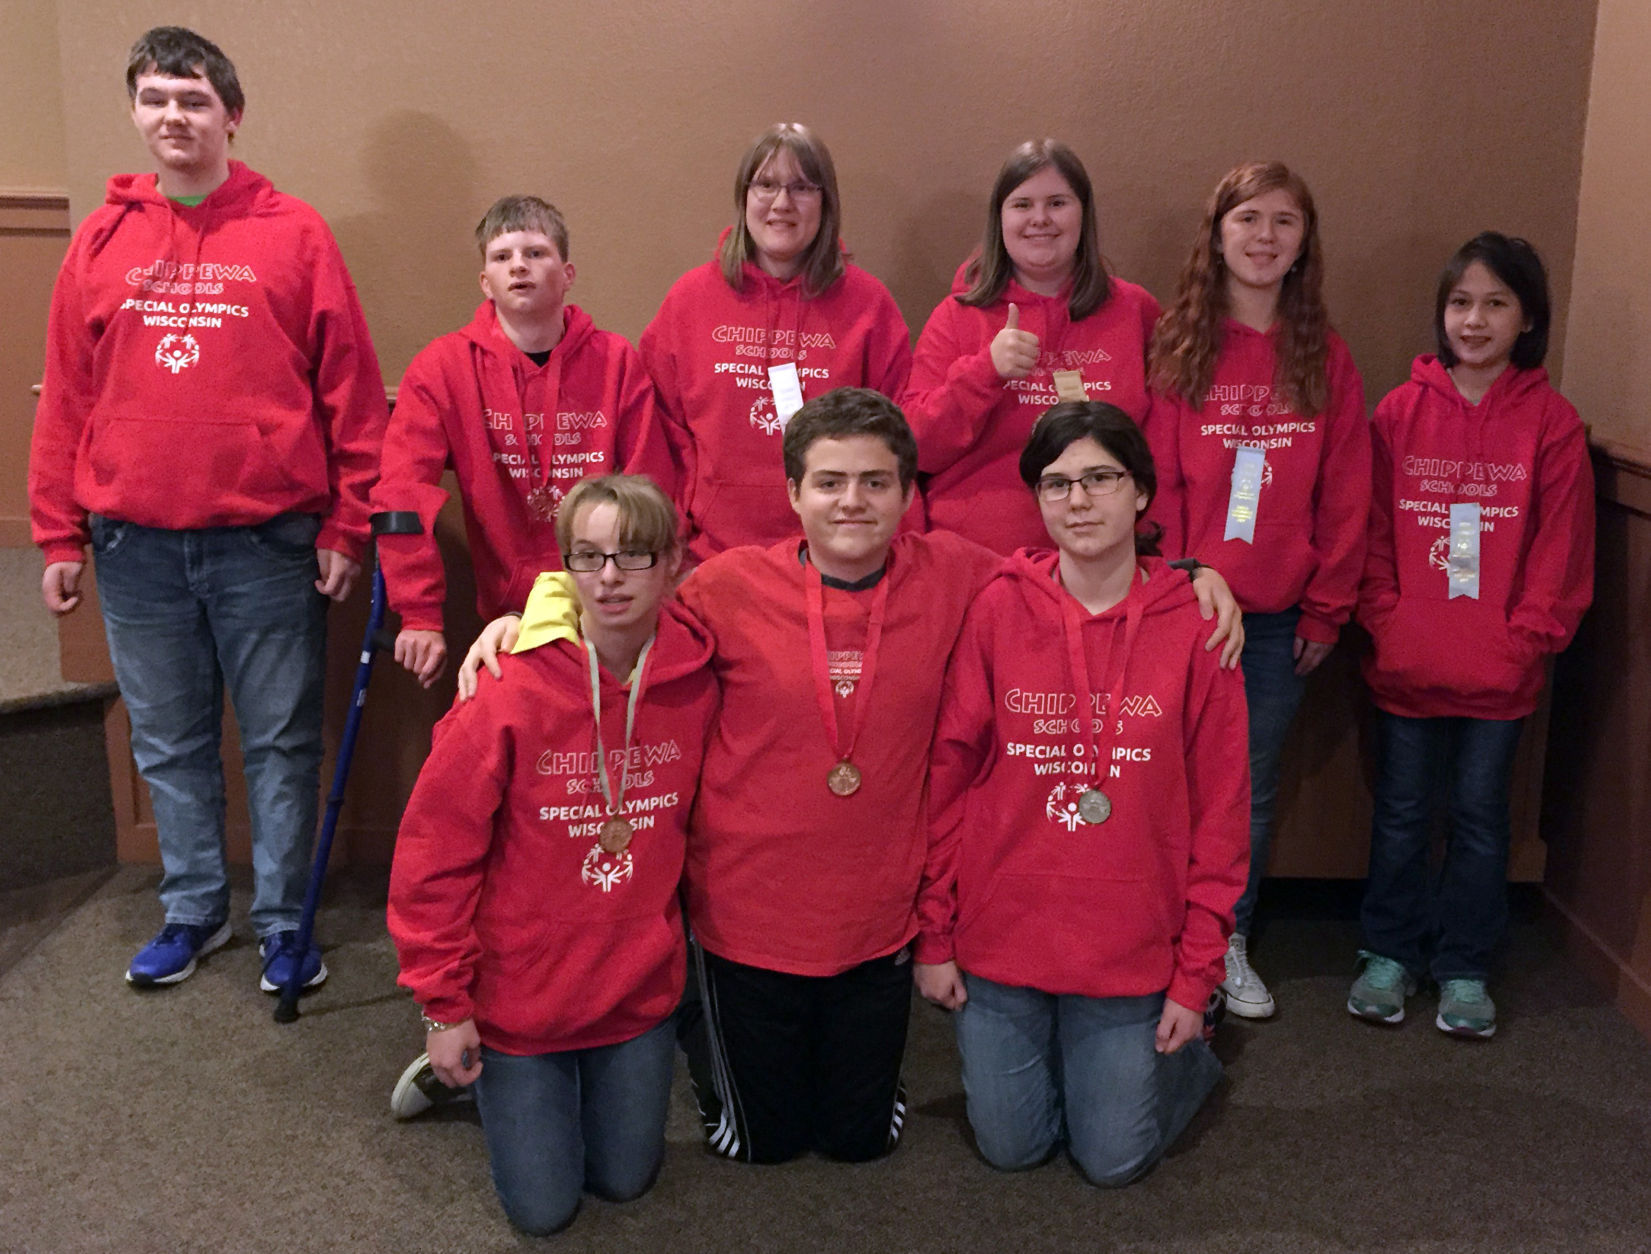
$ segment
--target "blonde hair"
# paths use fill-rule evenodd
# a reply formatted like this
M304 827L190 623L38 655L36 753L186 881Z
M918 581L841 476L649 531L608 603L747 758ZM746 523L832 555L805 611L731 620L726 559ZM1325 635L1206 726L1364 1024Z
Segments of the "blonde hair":
M621 543L625 546L662 554L674 552L678 546L680 523L675 507L663 491L646 475L613 474L580 480L567 494L557 512L555 527L559 549L565 557L572 549L575 520L581 509L612 503L619 514Z

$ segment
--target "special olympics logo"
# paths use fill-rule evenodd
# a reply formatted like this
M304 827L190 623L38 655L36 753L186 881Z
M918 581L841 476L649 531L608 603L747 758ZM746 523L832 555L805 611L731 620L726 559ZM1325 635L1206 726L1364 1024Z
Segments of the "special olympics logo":
M763 396L756 401L751 408L749 415L750 424L765 434L778 434L783 430L784 424L778 415L771 397Z
M1274 472L1272 464L1269 460L1264 458L1260 483L1261 488L1269 487L1272 483L1274 478Z
M1078 798L1084 790L1080 784L1069 782L1060 782L1052 789L1046 801L1045 815L1051 822L1063 827L1069 833L1076 831L1083 821L1079 813Z
M1448 558L1450 543L1448 535L1438 537L1430 548L1428 558L1429 564L1432 568L1442 571L1449 570Z
M156 348L155 359L157 365L168 369L176 376L181 370L197 363L200 356L200 346L191 334L178 335L169 333L160 340Z
M600 888L604 892L610 892L619 884L633 877L634 863L629 849L610 855L599 844L594 845L584 860L581 870L581 878L584 883Z

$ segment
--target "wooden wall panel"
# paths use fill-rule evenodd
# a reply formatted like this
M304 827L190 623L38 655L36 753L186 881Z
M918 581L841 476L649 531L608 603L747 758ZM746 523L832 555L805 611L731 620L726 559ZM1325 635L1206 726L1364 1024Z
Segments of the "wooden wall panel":
M30 545L26 483L29 444L35 404L33 385L39 381L44 357L47 318L53 281L70 239L69 199L62 193L8 192L0 189L0 291L5 292L4 335L0 339L0 547L26 547Z
M1595 465L1598 482L1598 546L1594 604L1572 648L1561 658L1557 671L1549 777L1543 808L1543 827L1551 847L1545 893L1557 911L1565 948L1610 992L1619 1008L1651 1038L1651 449L1597 441Z

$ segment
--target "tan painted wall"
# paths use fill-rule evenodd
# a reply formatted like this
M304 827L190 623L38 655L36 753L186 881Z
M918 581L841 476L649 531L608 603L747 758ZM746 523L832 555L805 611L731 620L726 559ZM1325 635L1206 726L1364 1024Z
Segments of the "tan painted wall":
M56 0L0 0L0 105L0 115L7 120L0 132L0 192L39 191L64 191L68 166L64 148L65 129L61 94Z
M1651 8L1641 0L1600 0L1580 194L1563 389L1597 434L1651 450L1651 233L1644 227L1651 196L1651 77L1645 70L1651 55Z
M55 0L0 0L0 137L0 291L6 295L0 301L0 547L28 545L25 469L34 404L28 387L38 380L50 284L68 241L61 233L67 223L60 198L66 187L67 175Z
M425 341L465 320L477 297L469 229L495 195L522 189L549 195L569 216L580 274L575 296L602 324L635 337L676 275L705 258L731 212L732 167L748 138L776 118L804 119L826 136L840 165L848 242L919 327L975 238L990 177L1013 142L1047 132L1072 141L1098 182L1105 246L1121 273L1166 296L1210 185L1236 160L1264 154L1297 164L1312 184L1326 222L1333 315L1350 341L1375 396L1402 379L1410 356L1426 344L1430 281L1451 249L1490 223L1526 232L1546 249L1562 288L1570 266L1595 0L1465 0L1448 8L1458 39L1440 31L1437 0L1360 4L1209 0L891 0L885 3L762 0L621 4L505 0L483 7L382 0L251 5L209 0L176 7L101 0L58 0L62 29L76 34L63 53L70 191L76 220L98 202L106 173L144 165L119 85L125 45L148 22L186 20L224 45L239 67L251 102L239 144L246 159L328 216L352 265L391 380Z

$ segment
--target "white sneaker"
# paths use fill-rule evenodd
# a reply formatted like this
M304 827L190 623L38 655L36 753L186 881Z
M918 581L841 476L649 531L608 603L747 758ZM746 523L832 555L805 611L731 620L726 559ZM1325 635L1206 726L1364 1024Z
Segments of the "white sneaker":
M1226 993L1228 1012L1235 1016L1248 1019L1261 1019L1269 1017L1275 1013L1275 1002L1265 984L1250 965L1247 955L1247 938L1236 934L1231 937L1225 959L1226 978L1219 987Z
M397 1120L412 1119L435 1106L470 1099L473 1095L469 1088L453 1089L442 1083L435 1075L427 1053L421 1053L401 1074L393 1090L390 1101L392 1113Z

